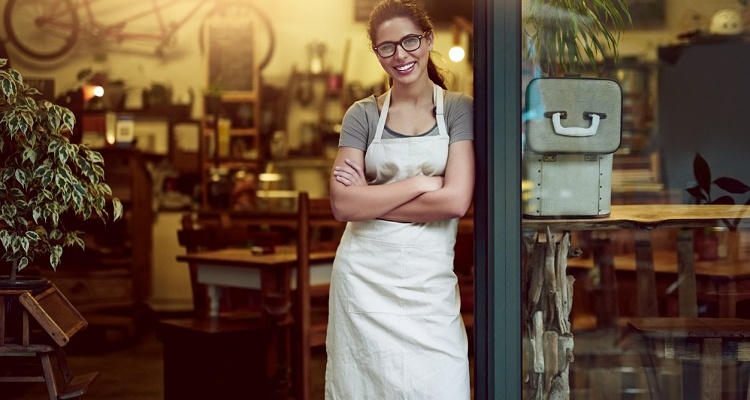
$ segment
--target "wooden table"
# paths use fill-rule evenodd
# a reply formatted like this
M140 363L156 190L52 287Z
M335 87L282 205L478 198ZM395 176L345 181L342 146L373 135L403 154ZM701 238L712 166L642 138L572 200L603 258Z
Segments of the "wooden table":
M267 343L266 376L270 379L278 379L272 376L281 365L291 366L290 351L290 326L298 322L291 315L292 301L292 291L296 284L297 251L295 246L277 246L275 254L255 254L248 248L233 248L188 254L177 256L178 261L197 265L198 272L197 281L208 286L211 304L210 311L213 321L189 321L188 331L196 333L191 336L180 334L181 342L173 345L182 348L187 347L183 342L198 339L207 336L217 336L223 341L237 340L237 334L247 335L244 341ZM215 322L219 320L219 292L221 287L230 287L259 290L261 294L261 308L263 316L269 319L274 327L269 335L258 334L254 337L247 334L246 324L240 325L238 329L233 330L231 325L237 321L223 321L221 332L216 329ZM311 266L310 277L312 283L329 280L331 264L335 256L335 251L318 251L310 253ZM185 331L184 326L175 326L173 330ZM248 355L252 349L244 349ZM214 351L212 346L206 351ZM177 389L173 393L182 394ZM256 354L253 358L261 357Z
M689 205L655 204L651 205L612 205L610 216L603 218L524 218L523 230L547 234L547 240L526 247L530 252L527 265L529 278L524 287L528 296L527 315L533 354L530 364L531 390L542 390L545 396L565 396L569 391L567 378L568 363L572 361L573 338L568 320L571 305L572 281L566 278L566 273L571 231L592 231L622 229L636 229L636 259L635 263L639 316L655 317L657 312L654 258L650 237L651 229L679 228L677 250L677 272L680 277L693 277L680 282L679 292L680 316L697 317L697 309L695 280L696 270L693 246L692 228L727 225L726 220L735 224L750 221L750 207L729 205ZM601 328L615 328L617 324L615 266L613 255L605 237L594 245L594 261L600 270L605 311L598 322ZM707 368L714 378L716 369ZM559 350L572 353L558 355Z
M669 204L651 204L647 205L615 205L611 207L611 215L605 218L563 218L547 219L527 218L523 220L523 229L542 232L549 228L551 232L592 231L622 229L636 229L636 270L639 293L647 296L639 296L639 317L655 317L657 308L655 297L656 289L653 250L651 246L650 231L654 229L679 228L678 241L678 251L675 256L678 261L678 272L680 276L695 275L695 260L692 244L693 240L691 228L725 226L727 220L742 222L750 221L750 206L732 205L691 205ZM614 274L614 261L610 250L605 246L596 252L594 262L602 268L603 289L608 311L604 313L609 317L601 322L600 327L615 326L617 313ZM687 316L696 316L697 312L695 282L685 282L678 293L681 313Z
M687 377L683 368L683 398L711 400L721 399L724 388L724 380L728 386L736 386L733 362L750 362L750 320L735 318L633 318L628 321L630 330L637 333L647 346L659 346L664 358L682 360L697 360L700 364L700 376L696 378ZM647 368L647 378L652 389L652 398L657 400L664 398L657 376L654 357L644 354L642 357ZM700 391L687 393L691 379L698 379L700 383ZM722 380L722 364L725 360L731 364L726 365L726 378Z
M750 299L750 260L731 261L728 257L709 261L697 259L695 262L696 292L701 299L715 301L718 306L718 316L724 318L736 318L737 303L741 301ZM653 267L658 280L663 277L676 287L679 282L678 267L678 259L676 251L656 250L653 253ZM614 270L618 273L636 273L637 269L636 253L613 255ZM568 268L579 268L585 270L590 270L596 266L593 258L574 258L568 261ZM622 295L617 302L623 299Z
M610 216L603 218L524 218L523 223L524 229L535 230L544 230L548 226L554 231L592 230L613 229L643 229L648 230L660 228L688 228L718 226L725 226L724 220L729 219L739 218L743 221L750 221L750 206L734 205L693 205L671 204L649 204L645 205L612 205Z
M218 316L219 310L219 287L232 287L261 290L262 310L275 319L284 319L288 317L291 305L291 295L290 291L294 284L293 271L297 264L297 255L294 247L286 246L279 246L275 254L253 254L249 248L234 248L181 255L177 256L177 261L198 264L198 282L208 285L211 302L210 312L212 316ZM314 265L331 263L335 256L335 251L311 253L311 261Z

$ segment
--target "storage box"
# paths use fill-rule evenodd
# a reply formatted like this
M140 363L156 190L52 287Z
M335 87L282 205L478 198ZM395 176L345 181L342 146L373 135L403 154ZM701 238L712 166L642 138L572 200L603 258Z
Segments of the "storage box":
M524 205L524 216L540 218L561 217L605 217L610 215L612 162L613 154L621 144L622 92L618 82L608 79L582 78L536 78L528 84L526 92L526 133L523 158L524 179L530 182L531 189Z

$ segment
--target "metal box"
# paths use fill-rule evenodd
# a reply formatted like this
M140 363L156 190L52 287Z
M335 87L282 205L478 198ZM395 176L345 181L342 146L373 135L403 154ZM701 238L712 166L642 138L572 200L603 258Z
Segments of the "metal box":
M619 148L621 141L622 109L622 93L620 85L615 80L591 78L536 78L529 83L526 90L525 139L523 159L524 177L530 187L524 203L524 215L528 217L548 218L561 217L605 217L610 214L611 202L611 184L613 153Z

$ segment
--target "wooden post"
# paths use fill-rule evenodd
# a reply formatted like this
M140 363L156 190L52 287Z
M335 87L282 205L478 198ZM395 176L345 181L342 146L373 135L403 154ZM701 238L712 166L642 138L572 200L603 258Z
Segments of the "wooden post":
M573 276L566 276L567 260L570 256L570 235L568 231L558 239L547 229L545 240L541 241L538 234L534 239L534 243L528 245L528 256L525 266L527 277L525 281L528 286L525 290L528 296L527 310L525 315L530 345L528 380L528 399L540 400L545 399L563 400L570 398L569 377L569 364L574 361L573 351L574 343L569 317L572 306Z
M597 309L597 326L601 329L605 329L616 328L619 314L618 307L615 270L611 245L611 240L606 237L595 238L593 247L595 268L598 268L600 277L599 288L600 298Z
M651 240L651 232L646 230L637 230L635 234L636 275L637 283L638 313L638 317L658 317L658 309L656 281Z

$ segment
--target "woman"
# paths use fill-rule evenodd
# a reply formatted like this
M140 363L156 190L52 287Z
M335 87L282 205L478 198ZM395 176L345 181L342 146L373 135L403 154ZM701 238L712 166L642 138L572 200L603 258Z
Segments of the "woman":
M352 105L344 117L339 148L330 182L332 208L337 219L349 221L337 253L331 283L330 311L327 343L326 400L470 399L470 390L466 332L461 318L457 280L453 270L453 255L458 218L464 215L470 205L474 181L473 122L472 100L469 96L444 90L444 80L430 57L434 41L433 26L423 8L415 0L385 0L376 6L369 17L368 34L379 62L391 79L391 89L383 95L365 98Z

